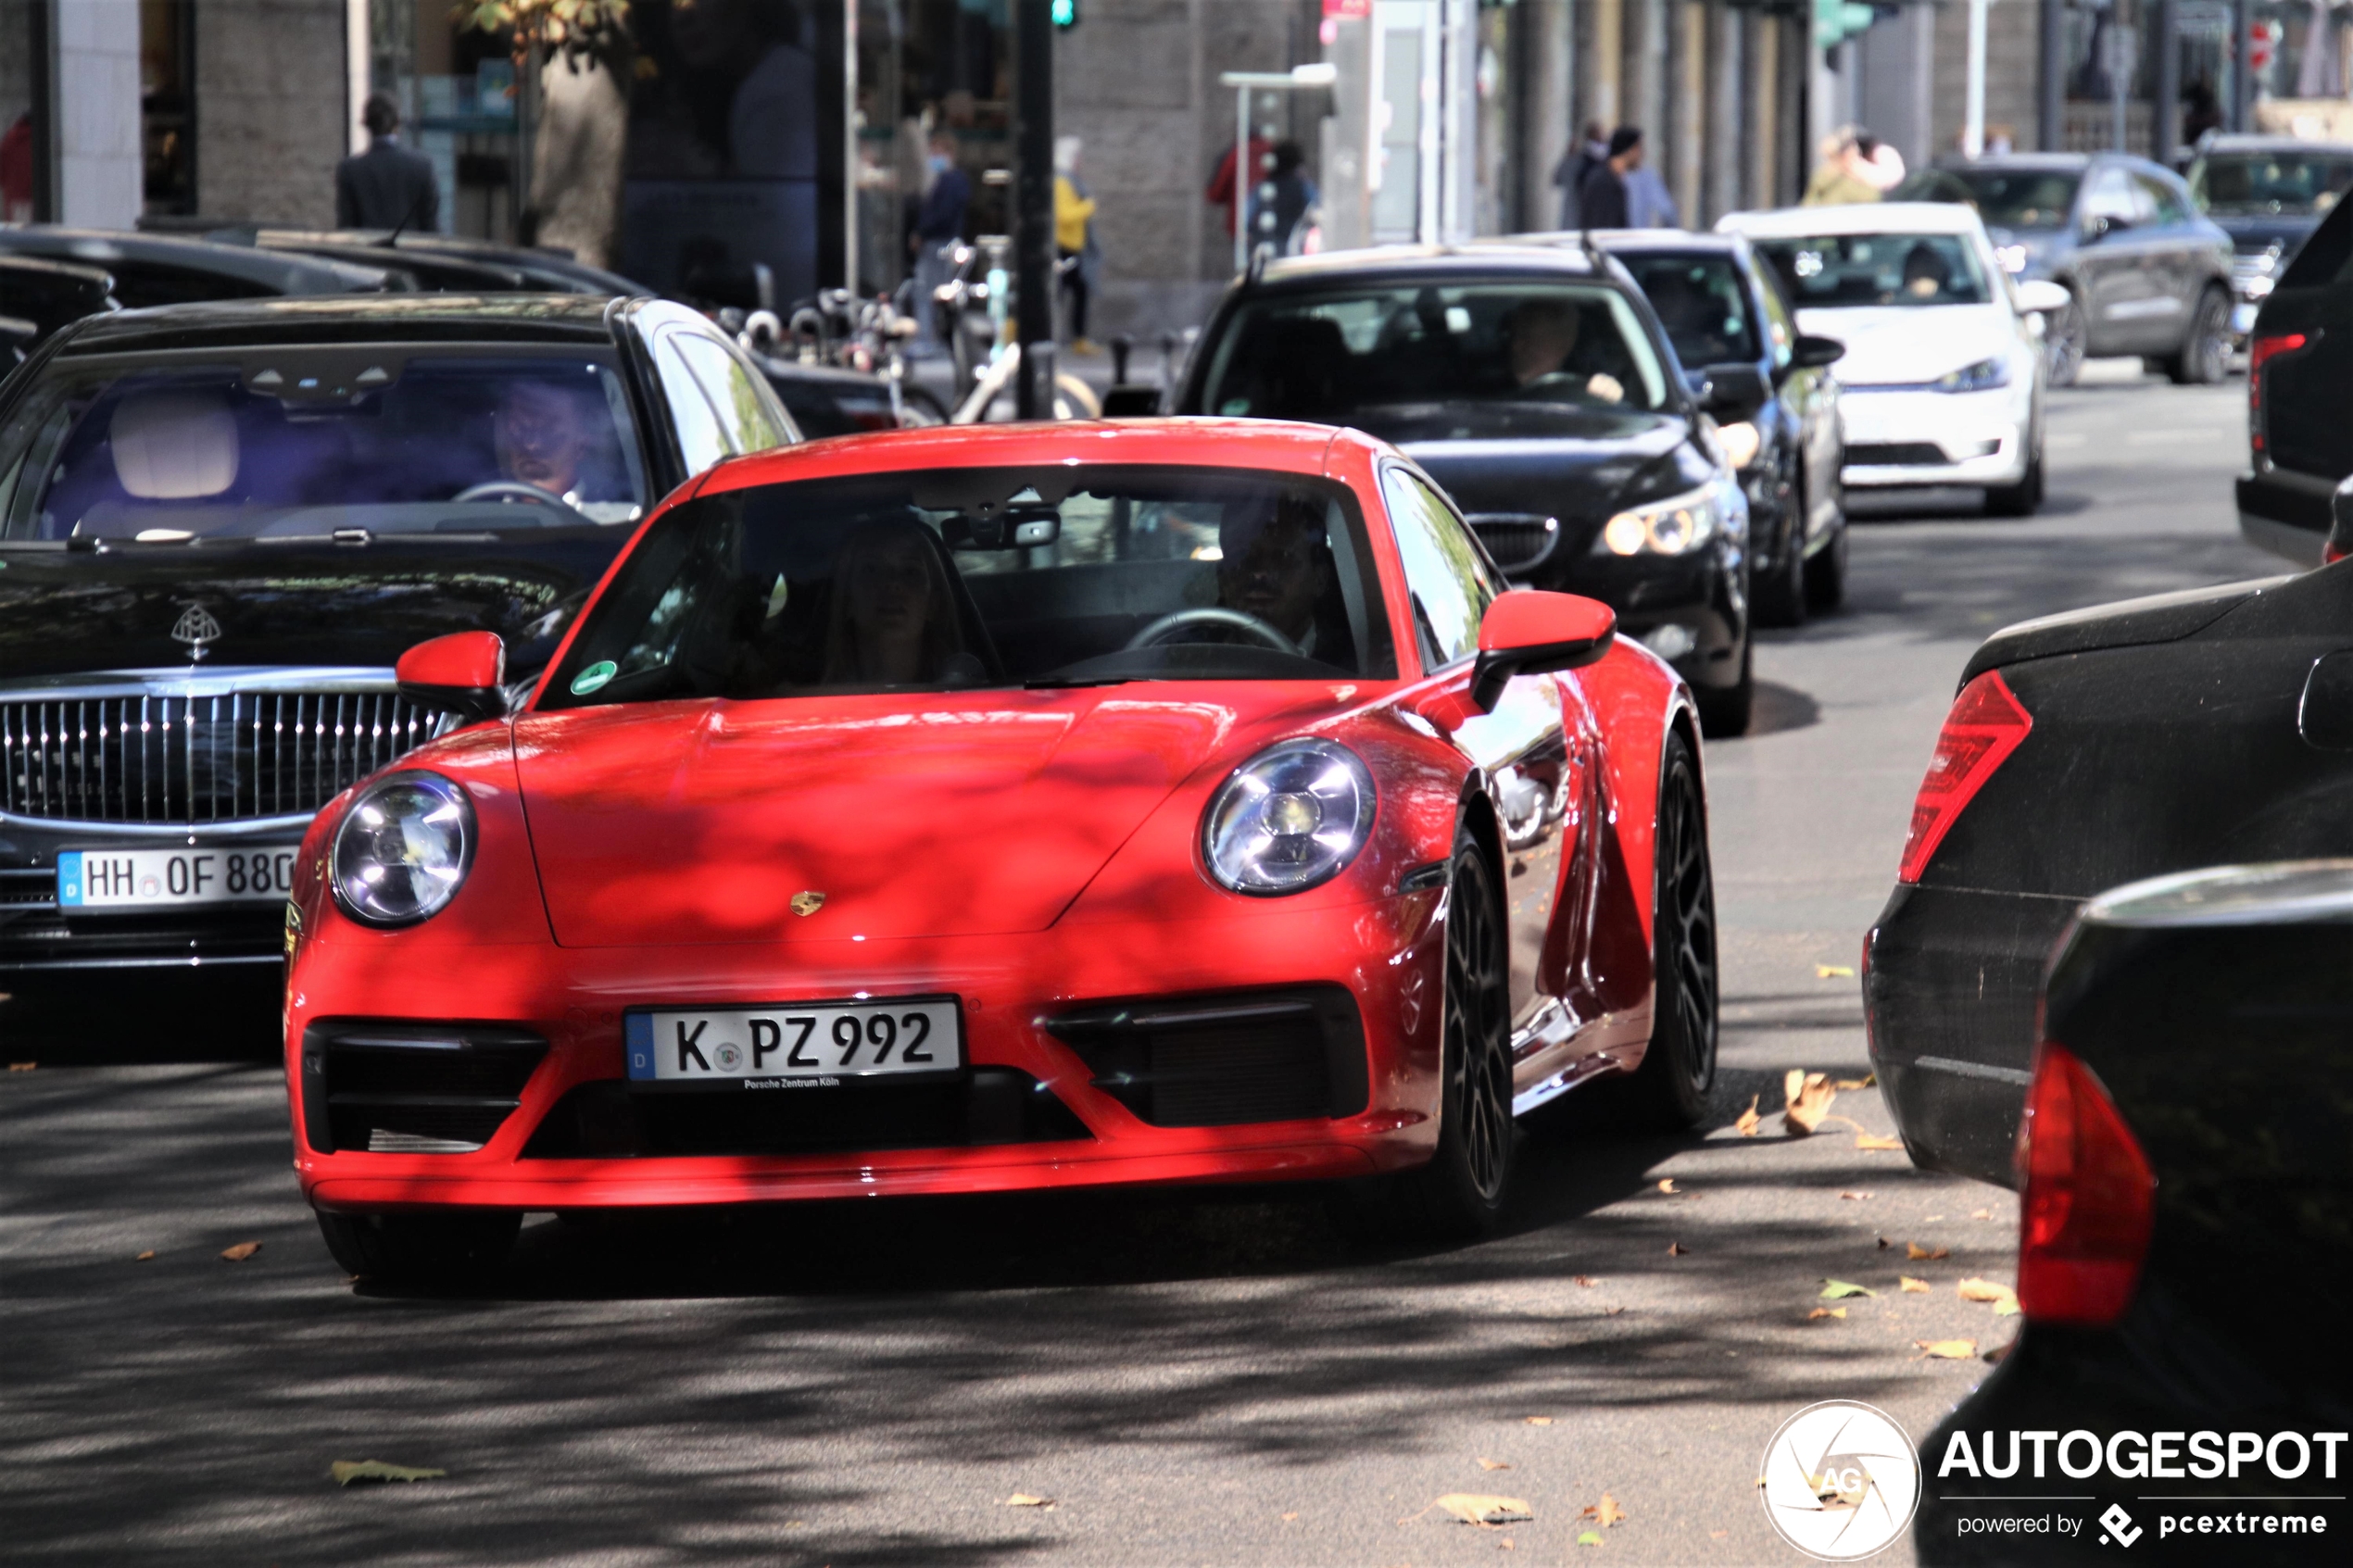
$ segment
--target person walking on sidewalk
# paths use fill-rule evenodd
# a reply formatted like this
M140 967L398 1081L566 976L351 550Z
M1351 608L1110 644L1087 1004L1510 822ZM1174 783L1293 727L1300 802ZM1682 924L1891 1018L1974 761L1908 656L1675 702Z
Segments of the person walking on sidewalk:
M1800 205L1809 207L1876 202L1881 198L1882 188L1871 175L1871 157L1877 146L1875 140L1854 125L1841 127L1825 138L1818 150L1820 159L1805 190Z
M1070 350L1075 356L1090 357L1099 352L1087 334L1089 302L1099 282L1101 254L1091 220L1098 207L1080 176L1081 140L1075 136L1056 137L1053 147L1055 229L1061 286L1069 297Z
M1581 228L1581 188L1583 181L1592 169L1605 162L1608 156L1608 131L1598 120L1586 121L1581 140L1567 150L1552 174L1552 182L1561 190L1558 228L1565 231Z
M1308 209L1321 199L1316 185L1304 170L1304 152L1295 141L1282 140L1273 145L1271 171L1252 190L1250 238L1253 251L1264 245L1277 256L1290 254L1293 236Z
M1605 159L1588 171L1579 189L1580 226L1588 230L1627 228L1630 218L1626 177L1640 166L1642 155L1642 133L1638 127L1619 126L1609 137Z
M951 133L943 129L931 134L926 166L928 181L910 240L915 261L915 300L919 332L916 341L927 353L940 344L936 291L949 282L953 269L952 249L963 238L971 194L971 182L955 164L956 143Z
M337 228L371 229L418 232L438 232L439 189L433 161L401 145L397 132L402 118L391 95L378 91L367 97L361 119L371 139L367 152L342 158L335 170Z

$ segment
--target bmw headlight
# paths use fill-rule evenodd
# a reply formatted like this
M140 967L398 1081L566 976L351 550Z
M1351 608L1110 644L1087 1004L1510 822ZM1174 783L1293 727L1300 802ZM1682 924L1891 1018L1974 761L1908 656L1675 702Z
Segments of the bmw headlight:
M1344 746L1318 739L1298 739L1276 745L1236 770L1214 796L1202 824L1203 861L1218 884L1240 894L1270 896L1300 892L1332 879L1351 863L1365 845L1374 818L1375 794L1372 778L1363 761Z
M1932 384L1935 390L1947 393L1965 393L1994 389L2009 384L2010 373L2007 360L1999 357L1982 360L1951 372L1936 380Z
M470 871L477 838L474 812L465 792L455 783L428 771L406 771L388 775L367 786L353 802L337 829L331 851L331 882L336 902L347 916L371 926L400 926L422 922L448 905Z
M1723 522L1721 503L1711 486L1626 509L1610 518L1597 541L1594 553L1629 557L1645 553L1672 556L1689 553L1712 539Z

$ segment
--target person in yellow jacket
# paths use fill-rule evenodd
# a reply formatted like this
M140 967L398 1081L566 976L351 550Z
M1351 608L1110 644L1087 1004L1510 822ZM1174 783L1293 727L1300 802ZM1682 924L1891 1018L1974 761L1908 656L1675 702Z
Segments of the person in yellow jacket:
M1101 254L1092 220L1098 206L1078 174L1081 141L1073 135L1056 138L1053 148L1055 231L1057 249L1062 264L1059 270L1060 285L1069 297L1070 351L1076 356L1092 356L1099 352L1086 333L1090 296L1099 283Z

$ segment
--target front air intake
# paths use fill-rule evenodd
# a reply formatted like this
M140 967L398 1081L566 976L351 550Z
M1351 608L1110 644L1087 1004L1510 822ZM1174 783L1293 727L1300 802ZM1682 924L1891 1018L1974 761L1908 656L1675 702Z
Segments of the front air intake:
M1363 1111L1369 1095L1362 1023L1352 993L1337 985L1088 1006L1047 1021L1047 1031L1078 1053L1091 1072L1090 1085L1119 1101L1142 1122L1163 1127L1203 1127L1351 1116Z
M545 1038L530 1031L496 1023L333 1020L310 1024L304 1032L301 1081L305 1128L310 1148L321 1153L462 1153L485 1146L518 1107L522 1089L548 1047Z

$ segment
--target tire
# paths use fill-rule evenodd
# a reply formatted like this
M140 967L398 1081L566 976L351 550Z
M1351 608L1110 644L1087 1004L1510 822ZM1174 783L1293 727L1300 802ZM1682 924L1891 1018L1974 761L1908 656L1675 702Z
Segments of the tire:
M346 1273L386 1284L424 1285L461 1285L479 1281L495 1273L506 1259L519 1233L522 1217L518 1212L419 1214L345 1214L318 1211L317 1217L326 1248Z
M1670 734L1662 759L1656 836L1653 948L1656 975L1652 1041L1627 1087L1631 1115L1643 1125L1667 1131L1690 1128L1705 1116L1717 1071L1718 1020L1717 932L1705 801L1692 748L1680 734Z
M2033 515L2045 498L2045 475L2044 456L2039 444L2030 457L2027 471L2019 482L2011 485L1989 487L1985 492L1984 502L1986 514L1993 517L2021 518Z
M2189 331L2179 352L2164 360L2165 371L2177 385L2219 385L2228 375L2231 356L2230 301L2222 291L2209 286L2201 294L2193 312Z
M1517 1135L1513 1115L1508 968L1503 907L1493 872L1474 837L1459 830L1451 863L1447 898L1440 1125L1437 1150L1427 1165L1345 1193L1340 1214L1344 1227L1355 1234L1387 1241L1472 1240L1492 1232L1507 1196Z
M1806 621L1809 605L1806 562L1800 531L1804 521L1793 514L1787 521L1782 558L1777 562L1768 576L1755 583L1752 604L1755 621L1765 626L1787 628L1801 626Z
M1731 738L1745 734L1752 721L1754 706L1753 638L1743 637L1740 673L1737 683L1730 688L1693 687L1705 736L1711 738Z
M2071 305L2053 317L2047 328L2048 385L2056 388L2073 385L2088 351L2088 319L2081 295L2069 284Z
M1843 513L1835 524L1830 543L1807 559L1806 587L1810 608L1816 613L1827 613L1843 603L1849 546L1848 524Z

